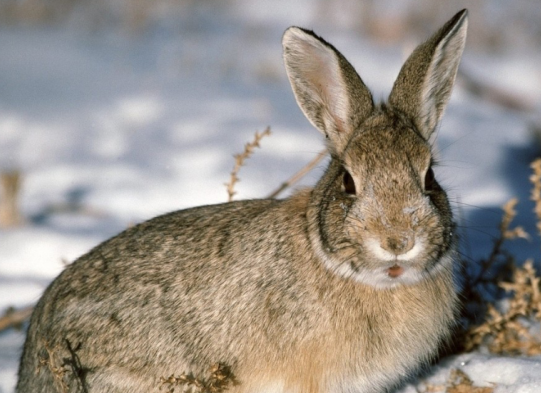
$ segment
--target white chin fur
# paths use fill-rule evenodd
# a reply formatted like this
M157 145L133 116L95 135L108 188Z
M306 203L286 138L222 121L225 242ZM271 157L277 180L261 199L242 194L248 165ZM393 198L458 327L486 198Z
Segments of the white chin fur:
M311 239L317 254L327 269L336 274L347 279L351 279L360 283L368 285L378 289L384 289L393 288L402 285L411 285L419 282L431 275L438 273L443 269L451 269L454 253L450 251L443 255L439 261L428 270L422 270L400 263L414 258L410 255L408 260L400 259L393 255L392 260L381 258L375 255L376 259L382 260L381 266L376 269L368 269L361 267L354 268L348 263L334 258L332 254L325 252L321 246L319 239ZM389 272L392 262L397 262L404 270L399 276L395 277L389 276ZM417 244L404 256L409 254L417 256L420 252L420 248L416 250Z
M402 285L411 285L419 282L426 277L426 274L413 268L405 268L402 274L397 277L393 277L389 276L388 268L383 266L379 269L375 270L369 270L362 268L355 270L348 266L343 264L339 265L334 265L334 267L327 265L327 268L342 276L373 287L379 289L393 288Z

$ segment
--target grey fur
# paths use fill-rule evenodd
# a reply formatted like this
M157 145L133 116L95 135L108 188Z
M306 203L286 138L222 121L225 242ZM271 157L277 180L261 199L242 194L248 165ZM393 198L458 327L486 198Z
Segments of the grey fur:
M374 105L370 93L348 62L332 46L311 33L293 27L284 34L284 58L297 100L311 122L328 136L332 159L326 172L313 189L304 190L287 199L243 201L178 211L146 221L97 246L65 269L46 290L32 314L20 366L17 392L140 392L160 392L160 378L185 373L203 376L211 365L220 362L230 367L238 382L230 392L381 392L394 386L432 358L451 330L456 310L456 295L453 281L454 225L446 194L431 176L431 151L422 119L417 118L414 102L433 93L419 92L419 82L410 82L411 69L430 71L433 58L424 54L438 52L438 45L464 32L465 12L412 54L394 87L389 105ZM326 91L339 99L339 107L318 96L322 74L310 70L311 49L305 43L321 43L316 51L323 66L338 67L330 70L340 83ZM446 103L453 78L437 78L439 90L435 88L437 119ZM449 65L448 75L455 73L456 58ZM63 372L54 371L54 365L63 365ZM445 66L437 66L436 73L444 72ZM352 181L343 185L349 173Z

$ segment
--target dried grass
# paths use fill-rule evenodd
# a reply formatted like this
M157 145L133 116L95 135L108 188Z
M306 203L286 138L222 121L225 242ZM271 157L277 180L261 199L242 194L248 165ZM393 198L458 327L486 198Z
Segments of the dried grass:
M22 174L17 170L13 170L11 171L7 171L0 173L0 226L5 227L10 227L22 224L23 219L19 209L19 201L22 182Z
M524 355L531 356L541 354L541 332L539 328L541 321L541 279L535 270L533 260L527 260L522 267L517 267L512 256L506 255L506 264L495 276L494 283L511 296L501 303L498 308L495 304L486 304L485 320L480 324L469 329L464 336L464 351L471 351L484 345L491 353L510 355ZM515 207L517 200L512 200L504 206L504 214L500 228L500 236L496 241L491 255L486 261L482 261L482 268L486 270L494 266L494 262L503 252L502 245L504 241L519 238L526 238L527 234L521 226L510 230L510 225L516 214ZM534 172L530 179L533 185L531 197L535 204L535 211L537 218L537 227L541 236L541 159L537 159L531 166ZM510 281L501 280L501 270L511 267L512 275ZM475 291L475 286L479 282L470 282L470 291ZM537 324L537 332L533 328Z
M30 317L34 308L31 306L18 310L12 307L9 307L0 318L0 332L4 330L9 328L22 329L24 321Z
M489 303L486 297L489 292L496 300L505 296L504 290L498 286L498 283L511 279L514 267L516 263L514 256L505 249L506 242L521 238L528 238L528 235L521 226L511 227L513 221L517 214L515 207L519 201L514 197L503 206L503 216L499 226L499 235L494 240L492 249L488 257L471 263L466 261L462 262L462 271L461 276L464 280L464 287L461 294L465 304L462 317L466 329L456 333L455 346L459 353L464 350L464 342L466 333L470 326L474 326L484 322Z
M524 239L528 239L529 235L523 228L519 226L511 228L511 224L517 215L516 208L518 202L518 198L513 198L502 206L503 214L504 212L499 228L499 237L495 240L494 245L488 258L481 261L482 272L485 272L492 268L496 263L499 257L504 257L509 260L513 257L506 253L503 246L506 241L512 240L520 238Z
M455 370L451 370L449 378L447 384L446 393L491 393L494 391L494 387L476 387L473 385L473 381L469 378L467 374L462 371L458 369L453 369Z
M270 127L268 127L261 133L257 132L255 133L253 141L246 144L242 153L234 155L235 161L234 167L230 175L230 181L225 184L228 196L228 201L231 202L233 198L237 191L234 190L236 183L240 181L238 174L241 168L245 163L245 162L253 153L255 148L260 146L260 142L265 136L269 136L271 134Z
M64 348L59 344L53 347L51 347L47 340L43 339L42 343L47 355L39 358L37 372L39 373L44 367L52 374L56 390L60 393L66 393L73 391L83 393L88 393L88 388L86 380L87 369L84 368L77 354L79 347L74 348L68 340L64 341L66 347ZM63 356L60 354L66 354L70 356Z
M232 385L236 385L237 382L229 367L221 363L217 363L212 366L209 371L209 376L206 378L201 378L195 377L191 374L184 373L181 375L176 377L173 375L167 378L162 377L160 382L161 384L160 388L165 387L168 389L168 393L174 393L176 387L180 387L182 392L199 393L220 393L225 391Z
M39 360L37 372L41 372L43 368L47 368L49 372L53 375L54 382L56 388L59 393L67 393L69 390L69 386L66 380L66 375L69 371L65 364L61 362L58 358L57 353L59 348L57 347L52 348L46 340L43 340L43 346L46 350L47 356L42 357L41 356Z
M534 211L536 215L537 219L537 224L536 224L539 235L541 236L541 159L537 159L530 165L533 170L533 174L529 177L533 185L531 193L531 199L534 201L535 205Z
M328 153L327 149L324 149L313 159L296 173L287 180L280 185L277 189L267 196L267 198L275 198L279 195L285 190L291 187L304 177L308 173L319 164Z
M420 390L419 393L491 393L494 391L494 387L478 387L474 386L473 382L466 373L458 369L451 370L447 381L445 385L432 385L428 384L424 386L424 389Z
M504 310L498 309L495 305L489 304L485 322L471 329L466 336L465 346L467 351L474 350L482 345L487 347L490 353L510 355L524 355L531 356L541 354L541 334L532 334L531 329L532 320L541 322L541 310L540 279L536 274L532 261L528 260L523 267L516 267L513 276L512 282L503 282L498 285L508 292L514 294L508 300L508 304L504 305Z

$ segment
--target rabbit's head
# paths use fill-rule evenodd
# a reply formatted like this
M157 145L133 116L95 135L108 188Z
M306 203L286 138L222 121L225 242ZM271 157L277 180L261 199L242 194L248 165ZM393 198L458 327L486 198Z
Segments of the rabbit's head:
M331 157L329 168L314 189L308 214L312 245L327 268L339 274L378 288L392 287L403 284L414 284L443 269L452 269L454 246L452 213L445 193L434 177L432 151L430 142L450 96L464 46L467 27L467 10L457 14L427 41L415 49L402 68L386 104L375 105L370 92L349 62L331 45L313 33L296 27L288 28L283 37L284 57L287 73L299 106L312 124L326 136Z

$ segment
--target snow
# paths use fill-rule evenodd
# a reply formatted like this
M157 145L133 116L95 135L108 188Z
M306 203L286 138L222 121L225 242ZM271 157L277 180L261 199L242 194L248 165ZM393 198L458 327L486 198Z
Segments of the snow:
M434 386L446 386L449 378L449 369L460 369L471 379L475 386L484 387L495 387L494 393L533 393L541 391L541 357L522 358L484 355L476 353L469 353L445 359L431 369L429 374L414 386L410 384L396 393L417 393L429 385Z
M89 31L75 19L68 24L51 27L0 27L0 170L21 169L24 179L20 205L28 223L17 229L0 229L0 313L11 306L21 308L32 304L64 266L100 242L131 225L167 211L227 201L225 186L234 163L232 155L240 152L256 130L263 131L269 124L274 135L267 137L240 173L237 198L264 197L316 155L323 147L323 138L313 129L297 107L286 78L281 57L281 34L290 25L308 26L337 46L356 67L377 98L385 98L404 59L403 47L375 43L344 25L323 20L309 1L236 1L227 9L212 10L194 4L174 21L143 34L129 34L111 29ZM463 250L471 261L487 255L501 217L499 207L514 195L520 198L518 223L532 234L536 233L529 193L529 163L540 151L528 128L536 116L508 110L473 97L458 84L438 134L439 162L437 174L450 194L462 232ZM451 368L461 368L479 386L497 385L495 392L541 392L541 358L507 358L475 353L444 359L425 376L402 388L404 393L415 392L425 383L444 384ZM466 49L462 65L484 81L505 88L533 102L537 111L541 106L541 56L529 52L486 56ZM12 393L24 332L11 329L0 334L0 392ZM509 246L519 261L531 256L539 260L540 243L534 235L532 241L517 241ZM300 185L313 184L325 167L321 163Z

